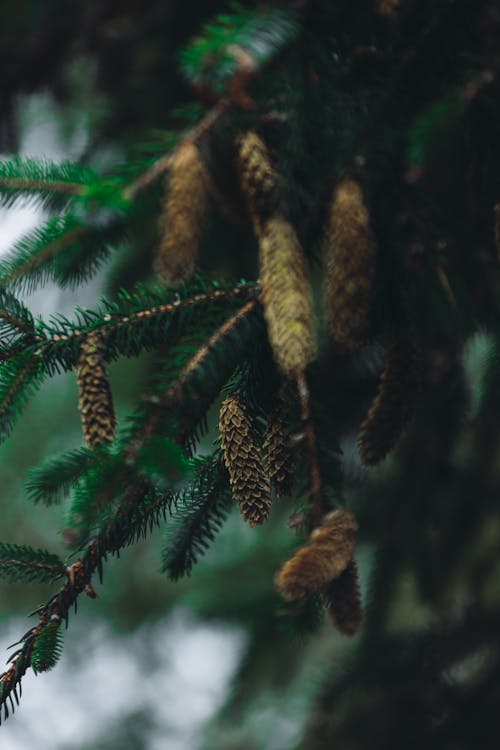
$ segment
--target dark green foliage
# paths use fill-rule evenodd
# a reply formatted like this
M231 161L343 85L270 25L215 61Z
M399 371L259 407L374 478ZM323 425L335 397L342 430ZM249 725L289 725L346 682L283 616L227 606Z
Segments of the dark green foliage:
M4 260L0 261L0 287L7 286L13 289L31 292L38 286L52 280L62 287L77 285L94 274L107 257L111 248L123 237L124 229L122 224L112 215L105 216L102 222L95 225L85 222L73 214L64 214L49 218L45 224L22 237Z
M27 346L33 343L36 337L35 332L35 325L33 317L30 311L16 297L4 290L0 292L0 361L21 351Z
M55 555L45 550L35 550L30 547L0 543L0 576L12 582L19 581L45 583L54 582L66 574L66 568L60 559Z
M14 425L30 398L39 387L47 373L43 371L40 360L29 349L17 355L8 361L0 364L0 441L6 439L10 433Z
M26 483L26 489L31 499L36 503L41 502L48 506L61 502L80 479L84 475L98 462L106 460L107 452L104 447L97 451L83 447L65 452L55 458L50 458L39 465L30 469Z
M17 157L7 160L0 161L0 203L4 206L9 206L19 198L24 198L45 208L56 209L62 209L76 195L83 194L87 185L96 179L95 172L83 165L66 161L61 163Z
M137 453L136 464L139 471L143 471L148 475L165 481L180 480L187 470L187 464L183 453L180 448L171 441L159 436L155 436L146 440Z
M201 35L193 40L183 51L181 57L181 67L188 80L197 85L204 84L213 88L217 93L221 93L228 81L239 69L237 47L249 55L255 68L260 67L279 51L282 46L291 41L298 32L296 20L292 13L270 8L257 12L253 9L246 9L241 3L231 3L232 12L221 14L203 28Z
M58 622L53 623L49 622L48 624L42 627L39 634L36 639L31 658L31 665L35 673L49 671L55 666L61 655L63 646L62 640L62 636Z
M204 554L228 515L232 505L232 498L221 460L220 450L211 456L194 460L194 480L174 499L173 508L167 520L167 527L162 555L162 569L173 580L189 574L200 556Z

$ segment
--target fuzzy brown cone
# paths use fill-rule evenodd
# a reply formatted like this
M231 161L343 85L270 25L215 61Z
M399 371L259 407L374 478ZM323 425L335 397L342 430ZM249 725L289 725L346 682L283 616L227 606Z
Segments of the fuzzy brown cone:
M268 149L263 140L253 131L248 131L241 136L237 144L237 165L241 188L245 198L248 212L257 232L260 232L266 220L276 212L280 195L281 181L277 172L273 167Z
M293 556L282 567L276 577L276 585L285 600L301 599L319 591L323 587L337 577L346 569L353 557L358 527L353 515L345 510L335 510L326 516L323 523L311 533L308 543L297 550Z
M325 296L325 313L328 332L334 341L350 349L356 349L364 345L369 341L372 331L372 314L376 265L376 246L371 227L370 218L360 183L351 177L346 177L337 185L331 201L327 234L325 244L325 263L326 273Z
M328 584L323 590L323 599L329 615L335 628L345 635L351 637L358 631L363 619L357 564L353 559L339 576Z
M260 237L259 252L262 299L269 337L276 361L282 371L287 375L292 376L304 370L316 355L316 346L311 291L303 252L293 226L284 218L278 215L270 219L266 224Z
M238 503L240 511L244 519L252 526L260 525L266 521L269 515L271 500L270 484L265 474L258 444L247 412L236 395L232 395L225 399L220 410L219 421L223 459L229 474L230 483L234 496Z
M358 437L358 448L364 466L375 466L394 448L404 428L413 415L416 403L422 389L422 366L420 349L409 339L401 339L392 344L386 351L384 366L376 396L365 420L361 425Z
M278 408L270 415L263 442L264 466L272 487L278 497L289 496L293 487L294 460L290 450L290 436L286 424L286 416L283 409Z
M170 171L169 182L164 205L160 219L160 241L157 248L155 260L155 270L166 280L171 283L180 283L193 275L199 256L208 216L209 202L208 184L209 178L198 149L193 143L187 142L180 146L175 153Z
M90 333L82 343L76 371L79 394L79 408L81 416L83 433L88 447L95 448L103 444L113 442L115 435L116 421L112 396L104 359L105 353L105 346L102 336L97 333Z
M393 19L397 18L400 13L402 9L402 0L376 0L376 12L380 15L388 18Z

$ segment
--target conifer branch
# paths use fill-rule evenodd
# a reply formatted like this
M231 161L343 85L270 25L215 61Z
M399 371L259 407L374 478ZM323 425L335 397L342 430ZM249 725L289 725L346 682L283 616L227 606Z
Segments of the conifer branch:
M28 581L51 582L56 580L66 573L66 568L56 556L43 550L36 550L30 547L0 543L0 576L11 581Z
M93 574L97 569L102 579L102 559L106 557L107 553L116 551L116 545L112 543L113 532L128 516L132 505L139 500L137 486L129 489L122 501L99 535L92 540L82 557L70 566L67 570L68 579L60 589L46 603L35 611L40 621L26 633L21 640L23 645L11 658L13 659L9 669L0 676L0 708L4 707L4 718L8 718L9 712L6 703L9 699L13 710L12 695L17 699L17 690L23 677L32 664L32 657L38 641L44 629L49 623L59 627L63 620L67 625L69 612L72 606L76 604L78 597L90 587Z
M23 320L14 316L8 312L0 309L0 318L6 321L10 325L29 335L33 335L34 331L33 327ZM38 340L42 340L42 337L38 337L37 336Z
M54 180L32 179L28 178L0 176L0 188L7 188L16 190L39 191L45 191L53 193L58 193L68 195L81 195L85 193L85 186L80 184Z
M105 334L111 331L117 332L121 329L142 320L171 315L178 311L185 310L203 304L208 306L219 301L229 301L241 297L252 296L258 293L258 286L252 283L228 289L217 289L213 292L196 294L191 297L184 299L178 297L172 302L154 306L122 315L116 312L112 315L96 316L96 324L74 328L68 332L55 329L52 336L41 343L37 350L46 352L53 346L58 345L62 342L84 337L93 332L99 332Z
M179 376L176 382L167 390L166 399L169 402L173 402L178 399L182 399L189 384L193 376L203 364L222 339L228 336L231 331L238 325L240 321L250 315L256 308L259 301L255 298L250 300L217 329L208 340L196 353L188 363Z
M77 240L81 238L89 229L87 226L81 225L79 226L71 226L62 234L52 241L48 242L40 252L31 255L19 264L14 266L0 277L0 285L3 287L11 285L22 279L29 273L55 257L68 248Z

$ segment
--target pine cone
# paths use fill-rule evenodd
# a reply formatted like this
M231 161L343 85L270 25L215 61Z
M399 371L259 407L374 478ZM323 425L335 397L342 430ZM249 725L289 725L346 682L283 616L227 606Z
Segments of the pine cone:
M95 448L103 444L113 442L115 435L116 421L111 390L105 365L105 345L102 335L98 333L90 333L81 344L81 350L76 370L79 393L79 409L81 413L82 428L87 445L91 448Z
M358 631L363 619L357 565L353 558L343 572L323 589L323 600L333 624L342 634L351 637Z
M264 466L272 487L278 497L289 496L292 492L294 468L294 459L290 449L290 436L286 426L286 415L283 408L278 408L270 415L263 442Z
M223 456L226 467L228 471L233 494L238 503L243 518L252 526L260 525L266 521L269 515L271 502L270 485L263 469L263 464L258 445L247 411L236 395L232 395L225 399L220 410L219 423Z
M325 313L328 331L334 340L350 349L356 349L366 344L371 336L375 270L376 266L376 246L370 223L370 218L359 181L347 176L337 186L334 192L330 208L329 223L325 247L326 284L325 293Z
M400 12L401 12L402 0L376 0L376 12L380 15L390 19L396 19Z
M340 575L349 564L353 556L356 537L358 527L353 515L345 510L335 510L326 516L322 525L318 527L311 533L308 543L297 550L293 556L282 567L276 577L276 584L282 595L287 600L293 600L302 598L317 592L324 586Z
M312 295L307 273L305 261L299 241L292 225L279 214L266 222L260 237L260 250L259 255L261 275L262 299L269 337L276 361L283 372L287 375L293 375L302 370L316 357L316 348L312 302Z
M260 233L265 221L275 213L278 207L281 181L279 176L272 164L268 150L262 139L253 131L249 131L242 135L237 144L237 164L241 187L247 204L247 209L257 232Z
M199 255L207 219L209 206L208 184L209 178L198 149L192 142L186 142L177 149L171 166L168 189L164 206L160 219L161 238L156 252L155 269L164 279L172 283L177 283L190 278L193 274Z
M358 448L364 466L375 466L391 451L396 444L405 426L412 416L422 385L422 367L420 350L413 341L406 339L395 341L386 351L384 367L377 394L371 406L366 419L361 426L358 437Z

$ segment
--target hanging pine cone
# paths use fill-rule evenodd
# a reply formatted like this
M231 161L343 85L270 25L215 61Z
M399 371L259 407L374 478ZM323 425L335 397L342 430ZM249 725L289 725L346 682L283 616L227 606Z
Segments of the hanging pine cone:
M248 212L258 234L267 219L275 213L278 207L280 192L280 178L272 164L267 147L261 138L253 131L248 131L241 136L237 144L237 164L241 188L245 198Z
M245 408L236 395L233 394L224 400L220 411L219 424L223 457L228 473L233 494L238 503L243 518L252 526L260 525L266 521L269 515L271 500L270 485L263 468L262 459L250 419Z
M177 283L190 278L193 274L199 255L207 219L209 206L208 184L209 178L197 146L189 142L180 145L175 153L170 171L168 187L164 206L160 219L160 241L156 251L155 270L168 282Z
M357 565L353 558L343 572L323 589L323 599L329 615L335 628L345 635L351 637L358 631L363 619Z
M264 437L263 445L264 465L272 487L278 497L289 496L292 492L294 469L294 460L290 446L290 434L286 422L286 411L282 408L278 408L270 415Z
M277 364L286 375L295 375L298 371L303 371L316 355L316 348L312 302L312 296L305 261L301 247L293 226L279 214L266 222L260 240L259 254L263 305L268 328L268 334Z
M401 11L402 7L402 0L376 0L376 12L380 15L393 20L397 18Z
M405 426L412 416L422 385L422 364L420 351L414 342L408 339L401 339L392 344L386 351L384 366L376 396L365 420L361 426L358 437L358 448L364 466L375 466L394 448Z
M284 563L276 577L276 584L283 597L287 600L299 599L315 593L342 573L349 564L353 556L358 526L352 514L344 510L335 510L327 515L322 524L311 533L308 543L297 550L290 560Z
M81 345L80 354L76 370L79 393L79 408L81 415L83 433L88 447L95 448L103 444L112 442L115 436L116 421L111 390L105 364L105 343L101 334L95 332L87 335Z
M325 247L326 284L325 289L325 313L328 331L333 340L350 349L356 349L367 343L371 335L375 272L376 268L376 247L370 223L370 218L359 181L347 176L336 186L330 207L328 228Z

